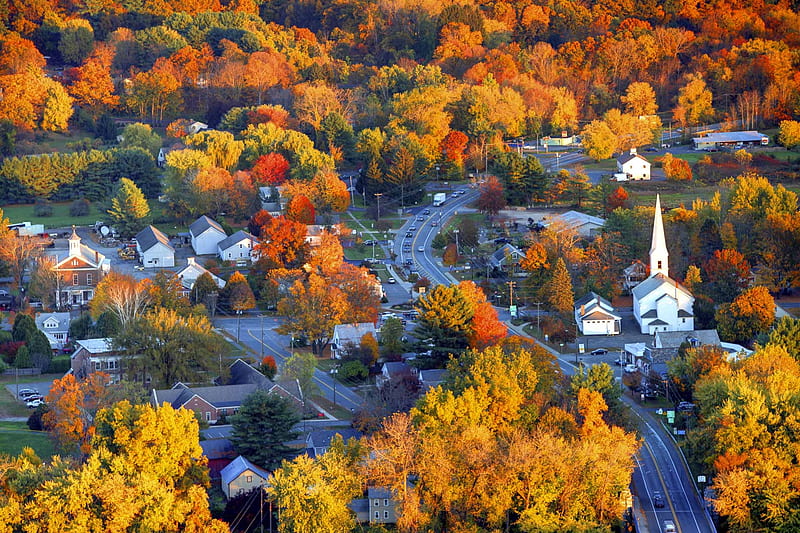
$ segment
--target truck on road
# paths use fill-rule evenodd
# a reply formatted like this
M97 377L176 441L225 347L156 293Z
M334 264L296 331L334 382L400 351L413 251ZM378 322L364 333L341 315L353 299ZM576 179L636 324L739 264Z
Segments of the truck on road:
M433 197L433 205L434 207L438 207L444 204L445 201L447 196L446 193L435 193Z

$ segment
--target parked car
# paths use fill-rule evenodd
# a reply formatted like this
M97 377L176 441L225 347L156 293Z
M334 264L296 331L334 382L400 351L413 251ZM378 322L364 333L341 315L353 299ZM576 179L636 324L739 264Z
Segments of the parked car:
M657 491L653 493L653 499L652 497L653 504L655 508L664 508L665 506L665 502L662 494L661 493Z
M387 283L391 284L395 284L396 282L395 278L391 277L390 276L387 280Z
M607 349L600 348L598 349L592 350L589 355L599 356L608 354L608 350Z
M626 364L623 370L627 373L634 373L639 371L638 367L634 364Z
M19 391L19 397L22 401L26 401L31 397L36 396L40 396L38 390L32 389L23 389Z
M44 403L42 399L34 399L26 402L26 407L29 408L35 408Z
M696 405L690 402L682 401L678 403L677 409L682 412L690 412L694 411Z

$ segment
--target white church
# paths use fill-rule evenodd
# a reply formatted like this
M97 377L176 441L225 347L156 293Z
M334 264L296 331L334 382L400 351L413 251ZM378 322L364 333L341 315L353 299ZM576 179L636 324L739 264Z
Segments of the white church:
M653 335L658 331L694 331L693 296L687 289L669 277L668 266L668 252L666 244L659 197L657 196L655 208L652 241L650 251L650 276L633 288L633 311L642 333Z

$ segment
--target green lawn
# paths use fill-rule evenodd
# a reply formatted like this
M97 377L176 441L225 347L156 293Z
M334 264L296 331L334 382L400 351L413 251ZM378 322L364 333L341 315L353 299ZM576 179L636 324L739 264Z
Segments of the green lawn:
M33 448L38 457L46 461L50 459L55 453L54 445L47 433L29 430L24 422L0 422L0 454L7 454L13 456L19 455L23 448L27 446Z
M52 203L53 215L49 217L38 217L34 215L34 204L27 204L11 205L2 207L5 216L12 223L30 222L33 224L44 224L46 228L55 228L66 227L72 225L88 225L103 217L103 215L98 213L95 205L90 206L90 215L78 217L70 216L69 209L72 202Z

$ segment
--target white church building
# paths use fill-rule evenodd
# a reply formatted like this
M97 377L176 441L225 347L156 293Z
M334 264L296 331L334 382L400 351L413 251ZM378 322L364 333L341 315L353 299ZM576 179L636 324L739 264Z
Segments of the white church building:
M655 210L652 240L650 252L650 276L632 289L634 316L640 326L642 333L653 335L658 331L694 331L693 296L687 289L669 277L668 266L668 252L666 244L659 197L657 196Z

